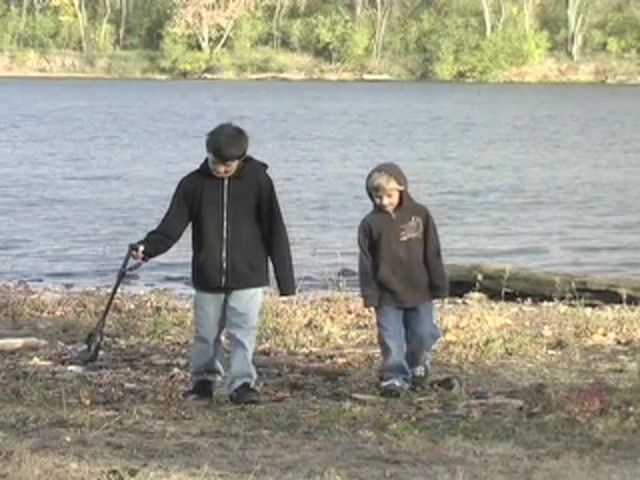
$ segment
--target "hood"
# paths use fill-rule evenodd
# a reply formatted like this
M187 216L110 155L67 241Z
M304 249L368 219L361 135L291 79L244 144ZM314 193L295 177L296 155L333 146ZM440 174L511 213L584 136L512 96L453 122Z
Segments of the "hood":
M231 177L241 177L246 174L251 174L255 172L265 172L269 168L267 164L250 156L246 156L242 162L238 169ZM214 177L214 176L209 167L206 157L200 165L198 171L203 174L209 176Z
M387 174L394 178L404 189L401 194L402 196L402 204L406 199L411 200L408 190L408 180L401 168L396 163L390 162L384 162L386 163L381 163L372 169L367 176L365 182L365 187L367 194L371 201L375 204L372 192L368 188L368 183L372 174L376 172L382 172Z

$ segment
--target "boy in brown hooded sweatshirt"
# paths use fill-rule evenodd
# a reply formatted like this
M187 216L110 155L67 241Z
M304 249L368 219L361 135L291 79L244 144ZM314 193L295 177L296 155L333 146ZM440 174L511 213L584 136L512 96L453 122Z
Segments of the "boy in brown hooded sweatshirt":
M410 387L417 389L424 387L429 368L430 357L434 346L441 336L436 320L436 311L432 300L448 296L448 281L445 270L436 225L428 209L409 196L407 179L399 166L393 163L384 163L375 167L366 178L366 192L374 204L373 210L363 218L358 228L360 290L366 307L374 307L376 314L379 343L382 355L382 364L380 370L381 394L389 396L398 396Z

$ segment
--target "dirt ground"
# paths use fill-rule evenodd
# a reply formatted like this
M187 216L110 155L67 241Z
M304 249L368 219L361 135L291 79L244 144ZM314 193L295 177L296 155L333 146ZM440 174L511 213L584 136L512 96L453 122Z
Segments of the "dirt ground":
M636 479L640 470L640 310L628 307L587 308L578 306L505 304L478 300L446 303L440 308L444 337L438 351L430 388L395 399L382 399L376 392L375 371L379 358L370 313L361 308L356 298L338 295L306 299L283 305L271 298L266 306L256 358L263 401L259 406L231 406L222 390L209 402L186 400L182 394L188 382L186 359L190 340L189 305L161 295L125 297L116 303L100 360L83 370L74 365L74 353L100 312L104 291L72 295L0 288L0 338L33 336L48 341L39 349L0 352L0 479L251 479L255 478L292 479Z

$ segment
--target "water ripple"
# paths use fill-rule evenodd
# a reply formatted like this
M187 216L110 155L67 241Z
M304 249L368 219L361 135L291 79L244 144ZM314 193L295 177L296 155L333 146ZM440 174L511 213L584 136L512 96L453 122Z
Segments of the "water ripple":
M92 286L112 282L127 244L140 238L162 218L178 179L202 161L205 132L222 120L242 123L251 134L251 152L269 163L290 233L297 273L307 284L322 285L342 268L356 269L357 261L355 230L360 219L371 207L363 188L365 174L377 162L395 160L406 170L414 197L428 204L437 221L447 262L498 262L529 267L640 278L640 219L637 207L639 164L640 89L603 86L515 86L245 82L139 82L16 80L0 80L0 252L0 280L23 280ZM172 251L145 266L131 283L183 289L189 280L190 244L189 231Z

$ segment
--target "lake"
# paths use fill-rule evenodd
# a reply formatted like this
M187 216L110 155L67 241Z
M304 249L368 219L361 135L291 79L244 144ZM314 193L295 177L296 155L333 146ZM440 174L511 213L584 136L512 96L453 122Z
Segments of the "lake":
M640 86L480 85L410 83L255 82L2 79L0 85L0 281L24 281L34 286L99 286L111 284L127 247L157 225L179 179L203 161L205 134L219 122L232 120L245 128L251 137L250 153L269 164L290 233L297 274L308 288L321 287L341 269L357 269L356 227L371 206L364 190L364 177L378 162L395 161L406 171L414 198L428 205L438 225L446 263L496 263L563 272L640 278ZM189 231L171 251L143 267L135 286L186 289L189 281L190 251Z

